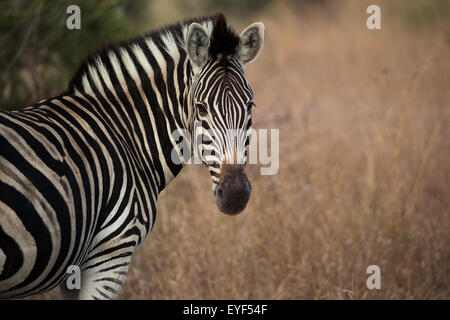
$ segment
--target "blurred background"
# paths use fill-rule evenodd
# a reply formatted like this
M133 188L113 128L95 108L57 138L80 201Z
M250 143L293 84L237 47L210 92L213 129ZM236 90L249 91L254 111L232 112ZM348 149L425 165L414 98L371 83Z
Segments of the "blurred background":
M247 171L253 186L253 194L246 211L235 217L224 216L217 210L210 190L211 184L207 168L189 165L160 195L156 225L147 240L134 256L128 277L119 299L450 299L450 2L445 0L337 1L328 0L214 1L175 0L147 1L141 0L49 1L4 0L0 4L0 107L7 109L20 108L62 92L80 63L88 53L108 42L126 39L160 26L195 16L209 15L221 10L238 33L252 22L263 21L266 26L266 41L262 55L247 68L247 77L255 92L254 128L280 129L280 169L277 175L261 177L258 165L249 165ZM66 28L66 7L75 3L81 7L81 30L71 31ZM381 30L368 30L366 7L375 3L381 7ZM368 265L378 265L381 270L381 290L369 290L366 285ZM57 289L31 299L54 299L60 297Z

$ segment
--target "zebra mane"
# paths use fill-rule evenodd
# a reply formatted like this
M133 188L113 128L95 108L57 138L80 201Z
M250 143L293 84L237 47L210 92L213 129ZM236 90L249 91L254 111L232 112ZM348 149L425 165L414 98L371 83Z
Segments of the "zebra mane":
M117 53L120 48L130 52L133 46L145 47L147 41L151 40L159 49L168 51L166 39L170 37L180 50L185 51L185 38L187 29L191 23L196 22L203 25L210 35L210 42L209 53L213 58L217 58L235 53L238 47L240 38L227 23L223 14L220 12L214 15L188 19L180 23L164 26L158 30L151 31L137 37L124 41L113 43L108 43L96 51L88 55L86 59L82 62L69 83L68 92L72 93L76 90L81 90L83 87L83 78L87 77L87 79L92 80L89 74L92 69L98 68L100 62L108 70L110 66L107 62L111 52ZM226 61L226 59L221 60Z
M209 51L211 56L216 57L218 55L222 55L227 56L235 53L237 48L239 44L240 39L238 35L232 30L230 25L228 25L225 18L223 14L220 13L215 16L216 17L212 33L211 35Z

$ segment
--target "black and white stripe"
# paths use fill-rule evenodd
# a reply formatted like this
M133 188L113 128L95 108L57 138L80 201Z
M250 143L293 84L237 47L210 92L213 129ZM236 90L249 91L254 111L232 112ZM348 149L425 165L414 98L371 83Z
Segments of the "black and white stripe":
M183 165L175 163L171 157L177 142L171 134L178 129L192 134L195 120L205 129L217 129L217 137L211 145L215 155L207 159L214 185L219 176L221 164L229 156L245 161L251 120L250 108L253 102L253 94L244 76L245 64L256 58L263 44L252 42L256 36L263 40L263 24L253 24L239 37L233 33L222 15L218 14L177 24L126 42L108 47L90 56L77 72L65 93L40 102L29 108L14 112L0 111L0 298L20 297L49 290L60 284L64 297L86 299L107 299L116 298L126 277L131 257L153 227L156 216L156 203L159 192L179 173ZM206 58L200 63L189 51L193 25L199 26L208 38ZM81 290L68 290L66 286L67 268L72 265L81 267ZM199 98L208 108L206 116L197 109ZM227 136L226 129L238 129L238 137Z

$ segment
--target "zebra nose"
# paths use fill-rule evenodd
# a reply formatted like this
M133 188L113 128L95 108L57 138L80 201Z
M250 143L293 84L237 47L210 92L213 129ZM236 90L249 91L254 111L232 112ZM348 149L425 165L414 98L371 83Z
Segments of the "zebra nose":
M235 215L243 211L248 203L251 193L251 184L244 171L243 165L224 165L221 169L221 174L222 178L215 192L216 203L220 211L226 214Z

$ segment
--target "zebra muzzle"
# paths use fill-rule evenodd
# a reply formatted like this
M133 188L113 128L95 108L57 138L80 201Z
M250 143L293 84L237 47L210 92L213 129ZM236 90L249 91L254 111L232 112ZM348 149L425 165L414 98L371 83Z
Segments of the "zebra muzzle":
M237 215L245 209L251 194L251 184L245 173L243 165L228 165L224 164L221 168L221 178L218 186L215 191L215 195L216 203L220 211L229 215Z

